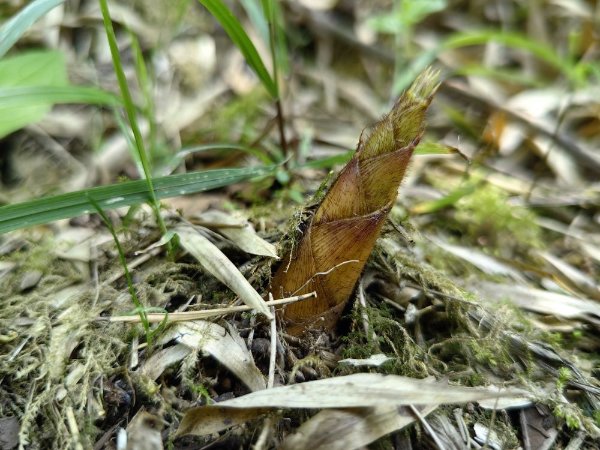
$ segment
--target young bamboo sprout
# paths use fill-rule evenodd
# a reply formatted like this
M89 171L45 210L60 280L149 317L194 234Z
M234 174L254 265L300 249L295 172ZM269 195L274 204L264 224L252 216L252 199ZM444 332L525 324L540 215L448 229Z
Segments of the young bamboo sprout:
M287 306L283 314L289 333L299 335L309 328L333 329L353 291L374 244L397 196L397 192L413 152L424 132L426 111L439 84L437 71L428 69L419 75L408 90L403 93L390 112L369 130L362 133L354 156L342 170L313 215L309 220L299 243L284 260L272 279L272 292L278 297L301 294L316 291L317 298Z

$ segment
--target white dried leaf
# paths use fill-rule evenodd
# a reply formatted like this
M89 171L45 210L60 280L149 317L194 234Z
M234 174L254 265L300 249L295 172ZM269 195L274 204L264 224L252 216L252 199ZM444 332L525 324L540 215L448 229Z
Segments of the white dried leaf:
M303 6L309 9L319 11L323 11L333 9L338 2L338 0L299 0L299 3Z
M547 252L537 252L543 258L565 277L583 292L595 298L600 298L600 286L589 276L578 269L557 257Z
M476 290L483 296L493 300L503 301L509 299L518 306L524 309L546 315L551 314L561 318L574 319L597 320L600 316L600 304L590 299L583 299L538 289L510 284L501 284L486 282L482 282L475 285Z
M498 435L495 431L480 423L476 423L474 426L475 436L476 441L481 444L485 444L489 447L494 450L502 450L503 448L502 442Z
M587 186L587 181L581 172L583 168L575 158L570 151L556 145L552 138L541 136L535 136L532 140L533 147L539 155L545 159L545 162L557 176L559 185L566 185L583 189Z
M591 9L590 5L581 0L551 0L549 3L557 6L561 8L563 17L573 20L574 17L578 17L588 21L590 17L592 17L594 13Z
M492 410L522 409L533 405L533 403L530 399L520 396L515 397L509 397L493 399L487 399L478 401L478 403L482 408Z
M241 380L251 391L258 391L266 388L265 378L254 363L252 356L242 341L234 339L224 328L217 324L205 321L194 321L190 322L181 322L169 329L161 339L161 344L173 340L190 348L199 350L210 355L222 364Z
M153 380L155 380L170 366L182 360L191 353L190 347L182 344L178 344L173 346L163 349L155 353L148 359L144 363L140 370L141 374L146 376Z
M126 440L126 450L163 450L163 442L161 432L163 423L160 417L149 413L143 409L140 409L129 423L126 430L126 435L121 435L121 446Z
M452 386L442 382L436 382L393 375L385 375L373 373L359 373L351 375L318 380L294 385L282 386L267 390L254 392L247 395L219 403L219 406L237 408L352 408L409 405L435 405L447 403L462 403L506 396L527 395L518 390L500 392L487 389Z
M176 436L191 435L203 436L213 434L255 419L268 412L268 409L240 409L224 408L214 405L209 405L190 409L186 411L176 432Z
M243 276L232 262L208 239L190 227L178 227L176 231L180 238L180 243L190 254L196 258L203 267L216 278L236 293L245 304L265 315L268 319L272 319L273 317L261 296L257 292Z
M430 238L431 241L447 252L470 263L485 273L492 275L499 275L508 276L517 281L525 283L526 281L520 272L492 257L476 249L468 247L449 244L438 239L434 238Z
M303 424L296 432L285 440L281 448L287 450L301 450L310 448L312 450L350 450L362 448L383 436L406 427L417 419L413 412L405 407L383 406L372 408L360 408L339 410L335 409L322 411ZM438 406L432 405L421 409L420 414L424 417L435 410Z
M545 89L531 89L520 92L503 103L508 110L517 110L525 113L534 118L541 118L560 107L560 105L564 98L564 92L556 88L549 88Z
M517 123L508 123L502 128L500 136L497 137L499 150L500 154L504 156L510 155L520 148L527 135L525 127L521 124Z
M210 210L199 216L200 219L207 222L210 227L215 229L230 240L246 253L257 255L278 258L275 246L258 236L250 223L244 219L237 219L223 212L216 210Z
M379 367L384 363L388 361L394 359L383 354L375 354L366 359L351 359L353 358L339 360L339 363L356 367L366 366L369 367Z

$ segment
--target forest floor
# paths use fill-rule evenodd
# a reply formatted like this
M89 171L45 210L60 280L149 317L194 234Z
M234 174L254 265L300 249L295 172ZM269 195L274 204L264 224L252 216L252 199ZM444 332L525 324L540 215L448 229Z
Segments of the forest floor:
M256 448L317 449L387 448L600 449L600 204L600 44L597 2L536 1L514 2L449 1L280 2L275 23L284 37L275 46L281 102L275 103L213 16L199 2L114 2L110 6L125 72L140 112L140 126L155 177L176 173L275 165L273 173L205 192L161 199L161 213L168 231L193 226L199 237L167 240L148 204L104 211L113 229L94 213L11 231L0 236L0 448L115 448L119 449ZM335 176L356 147L362 130L379 120L418 73L430 65L440 70L442 83L429 108L426 133L411 162L396 201L338 326L328 331L310 330L300 337L288 333L282 323L244 306L246 296L268 296L271 272L288 261L282 249L325 182ZM63 104L2 138L0 199L5 205L141 177L122 113L92 105ZM120 93L97 2L67 2L34 24L5 59L43 50L31 60L60 55L70 82ZM258 2L234 2L233 11L272 72L267 23ZM251 292L233 288L241 276L249 282ZM22 5L14 2L0 13L11 17ZM118 238L128 271L124 269L111 230ZM132 303L132 286L144 312Z

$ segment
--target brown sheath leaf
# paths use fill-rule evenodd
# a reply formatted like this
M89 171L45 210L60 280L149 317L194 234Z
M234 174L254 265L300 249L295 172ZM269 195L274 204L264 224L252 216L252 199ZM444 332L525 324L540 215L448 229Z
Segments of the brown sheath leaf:
M409 89L403 93L390 112L367 132L362 133L355 155L342 170L311 218L298 245L284 260L272 279L272 292L277 296L297 295L317 291L317 298L289 305L283 315L290 333L299 334L310 327L330 329L334 326L351 295L384 222L397 196L397 192L413 152L424 132L426 111L438 86L438 72L428 69L419 75Z

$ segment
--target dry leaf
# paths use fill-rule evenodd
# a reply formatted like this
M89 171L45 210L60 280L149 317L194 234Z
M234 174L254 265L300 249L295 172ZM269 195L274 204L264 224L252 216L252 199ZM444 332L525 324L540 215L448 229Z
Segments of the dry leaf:
M508 299L523 309L543 314L552 314L556 316L571 319L579 318L590 321L600 327L600 304L589 299L582 299L570 296L524 286L508 285L485 282L475 284L475 288L486 297L501 301Z
M449 244L438 239L434 238L430 238L430 240L444 250L459 258L463 259L478 268L483 272L492 275L497 275L508 276L517 281L526 282L526 280L520 272L493 257L486 254L479 250L468 247Z
M178 344L161 350L155 353L148 359L144 363L140 370L141 373L153 380L156 380L164 371L168 367L182 360L191 353L190 347L182 344Z
M497 397L525 395L522 391L517 390L500 392L483 388L473 388L449 385L445 383L392 375L385 375L373 373L359 373L352 375L330 378L293 385L282 386L267 390L254 392L247 395L219 403L220 407L243 408L350 408L409 405L435 405L447 403L462 403Z
M383 354L376 354L369 357L370 358L362 359L353 359L351 358L347 359L343 359L339 361L340 364L344 364L356 367L366 366L371 367L379 367L384 363L388 361L394 359Z
M194 408L186 411L176 432L176 436L191 435L202 436L220 432L233 426L239 425L258 418L269 411L269 409L254 408L244 409L221 408L217 405L213 405Z
M194 322L178 323L168 330L161 339L160 343L165 343L173 340L190 348L200 350L210 355L226 367L235 375L252 391L257 391L266 388L265 378L256 366L251 354L245 346L244 342L234 338L222 327L214 323L203 321L192 321Z
M274 245L259 237L250 223L246 220L237 219L223 212L216 210L210 210L200 215L198 219L208 222L207 226L215 229L230 240L246 253L257 255L278 258L276 250Z
M180 238L181 245L193 256L197 259L202 266L210 273L236 293L245 304L255 309L270 319L274 318L268 308L259 294L243 276L232 262L211 242L201 234L190 227L182 227L174 229Z
M384 406L381 407L322 411L303 424L296 432L285 440L281 448L285 450L301 450L305 449L318 450L350 450L362 448L367 445L385 435L401 429L414 422L417 418L407 407L400 407ZM425 416L435 410L438 406L432 405L421 409L421 415Z

